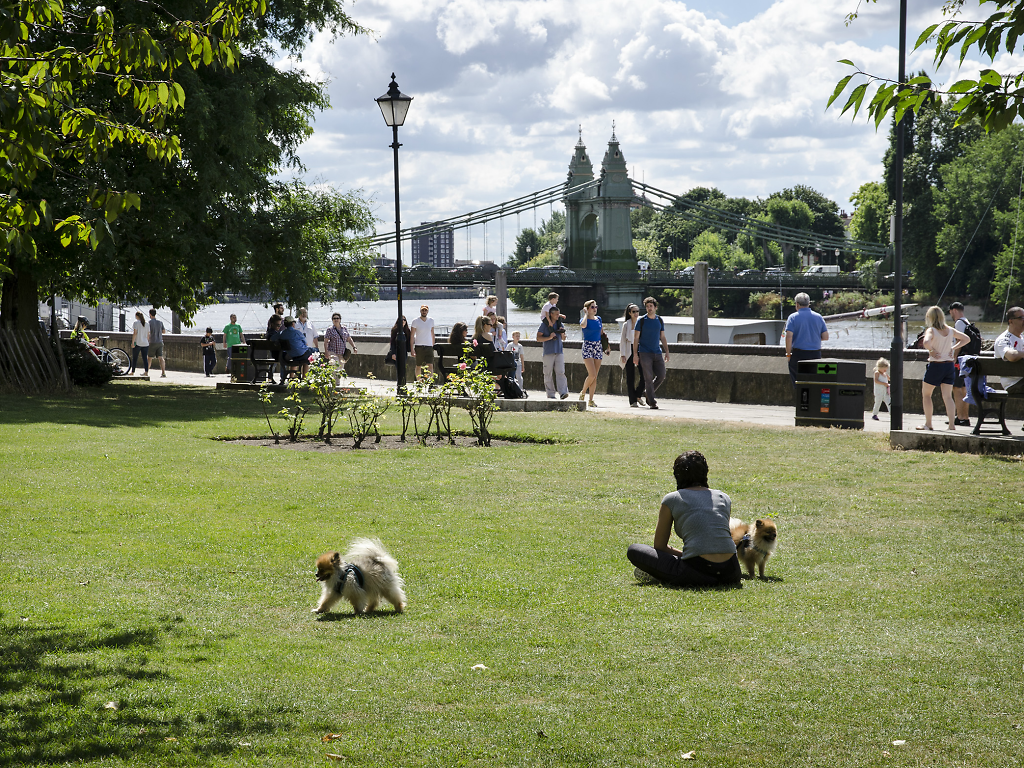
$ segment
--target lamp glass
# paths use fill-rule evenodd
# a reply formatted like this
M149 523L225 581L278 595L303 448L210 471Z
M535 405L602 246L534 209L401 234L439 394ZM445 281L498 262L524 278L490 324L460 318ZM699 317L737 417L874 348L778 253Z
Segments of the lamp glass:
M401 93L394 82L387 93L376 99L386 123L390 127L396 126L400 127L404 124L411 102L412 98Z

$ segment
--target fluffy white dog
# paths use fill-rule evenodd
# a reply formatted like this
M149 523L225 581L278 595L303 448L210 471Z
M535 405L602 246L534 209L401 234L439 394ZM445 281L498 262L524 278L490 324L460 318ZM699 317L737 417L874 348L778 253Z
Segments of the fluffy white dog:
M339 552L324 553L316 560L316 579L322 583L322 594L318 605L312 612L319 614L327 613L342 597L352 604L356 615L374 611L382 599L391 603L396 613L401 613L406 606L406 596L403 589L404 581L398 572L398 563L384 548L378 539L359 538L353 541L343 559Z

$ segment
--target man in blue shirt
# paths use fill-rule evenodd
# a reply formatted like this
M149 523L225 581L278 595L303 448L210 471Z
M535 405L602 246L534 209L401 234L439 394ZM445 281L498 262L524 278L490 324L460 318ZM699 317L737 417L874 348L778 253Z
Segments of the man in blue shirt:
M287 372L289 367L301 366L300 376L304 376L309 367L309 356L316 351L308 347L303 332L295 327L295 318L288 316L284 318L285 328L279 333L279 339L282 345L282 379L280 383L284 384L287 377Z
M669 359L668 345L664 330L664 321L656 314L657 302L653 297L648 297L643 300L646 314L638 320L635 327L633 349L634 364L641 367L646 388L646 400L650 409L659 409L653 395L666 378L666 364Z
M799 361L821 358L821 342L829 338L827 327L821 315L809 309L810 299L808 293L800 292L794 298L797 311L788 317L785 329L785 340L791 383L795 387Z
M560 313L557 307L551 307L539 328L536 337L537 341L543 342L543 370L546 394L548 398L554 399L559 394L562 400L568 398L568 388L564 365L563 343L565 336L565 329L560 318Z

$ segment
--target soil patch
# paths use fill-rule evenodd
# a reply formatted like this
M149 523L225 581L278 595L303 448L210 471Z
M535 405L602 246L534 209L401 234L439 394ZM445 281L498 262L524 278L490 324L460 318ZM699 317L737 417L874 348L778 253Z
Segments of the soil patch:
M421 447L415 437L408 436L405 442L401 442L398 435L382 435L379 443L375 443L373 435L363 441L361 448L355 450L352 438L348 436L333 436L331 445L316 439L303 437L294 442L284 438L277 444L273 438L261 437L252 437L232 439L220 438L228 443L251 446L331 453L359 450L374 450L405 449ZM475 436L469 435L454 435L455 447L480 447ZM541 442L534 440L520 440L492 437L490 447L498 447L524 443ZM450 446L446 438L439 441L434 437L429 437L423 447L430 448Z

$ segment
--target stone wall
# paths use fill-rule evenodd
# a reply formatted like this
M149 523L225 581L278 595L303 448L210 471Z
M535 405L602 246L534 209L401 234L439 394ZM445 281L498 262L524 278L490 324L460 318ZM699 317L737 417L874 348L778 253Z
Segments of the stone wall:
M776 346L671 344L666 381L659 390L659 397L726 403L730 402L775 405L791 405L793 396L784 349ZM396 368L383 363L390 344L387 337L358 336L354 338L360 351L347 363L347 372L356 377L373 376L379 380L396 381ZM198 336L165 334L165 355L168 369L203 373L203 365ZM921 350L904 350L904 411L910 413L921 413L921 386L928 354ZM888 349L831 349L825 356L848 360L861 360L865 363L866 409L873 408L872 368L878 357L890 357ZM525 349L524 383L533 396L544 395L541 342L523 341ZM625 395L616 342L612 344L612 354L604 359L598 381L598 393ZM586 377L580 341L565 342L566 373L570 392L579 392ZM1007 417L1013 419L1024 419L1024 399L1011 399L1007 403ZM120 346L130 353L130 333L105 333L111 346ZM936 415L946 413L937 389L933 396ZM225 350L218 350L217 373L224 373ZM407 379L412 380L414 368L411 358L407 366ZM219 342L223 335L215 334Z

